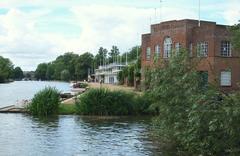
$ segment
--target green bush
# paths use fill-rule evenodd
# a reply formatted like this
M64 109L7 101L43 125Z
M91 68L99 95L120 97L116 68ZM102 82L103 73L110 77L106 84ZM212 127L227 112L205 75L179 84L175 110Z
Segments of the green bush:
M54 88L48 87L40 91L36 94L35 94L34 98L33 98L31 103L27 106L27 110L33 115L40 116L48 116L57 113L60 102L60 98L58 90L57 90Z
M239 126L240 122L240 93L236 92L232 94L226 95L219 90L219 88L208 85L209 86L202 86L202 81L195 69L194 62L189 58L187 53L183 51L178 55L173 56L163 64L164 68L160 67L152 70L149 75L151 80L149 84L149 92L152 98L152 107L158 108L159 112L159 116L153 121L154 129L162 144L169 144L165 147L172 147L171 151L176 151L176 155L239 155L240 151L240 132L239 134L240 128Z
M135 93L120 91L111 91L107 89L101 88L97 89L91 89L82 95L80 97L76 105L77 106L77 110L79 114L90 115L99 115L103 116L112 115L124 115L143 114L148 112L146 110L147 104L141 105L141 101L143 103L139 98L141 98L139 96L134 94Z
M72 86L75 88L84 88L88 87L88 84L86 83L77 83Z

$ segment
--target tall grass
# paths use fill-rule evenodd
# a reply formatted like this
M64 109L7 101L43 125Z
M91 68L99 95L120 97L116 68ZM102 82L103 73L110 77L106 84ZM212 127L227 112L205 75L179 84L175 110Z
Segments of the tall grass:
M147 112L146 109L149 105L151 103L147 103L143 105L142 105L140 100L138 100L139 96L131 92L119 91L111 91L107 89L101 88L97 89L91 89L79 97L76 104L78 114L89 115L111 116L112 115L127 115L142 114Z
M60 102L60 99L59 92L57 89L49 87L46 88L40 91L36 94L35 94L34 98L33 98L31 103L27 106L27 110L33 115L40 116L47 116L52 115L57 113Z

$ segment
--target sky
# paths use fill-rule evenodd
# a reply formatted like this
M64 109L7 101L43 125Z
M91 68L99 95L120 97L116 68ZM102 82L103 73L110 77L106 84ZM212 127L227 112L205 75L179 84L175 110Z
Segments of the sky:
M7 57L13 62L15 66L20 66L24 71L35 70L39 63L52 61L58 56L68 52L73 52L79 54L86 52L92 52L95 56L100 46L110 49L112 45L117 45L122 53L127 51L133 46L141 44L141 34L150 32L150 24L157 23L163 21L183 19L198 19L198 0L163 0L160 4L160 0L0 0L0 56ZM201 0L201 20L205 20L214 21L220 24L232 25L237 23L240 18L240 0Z

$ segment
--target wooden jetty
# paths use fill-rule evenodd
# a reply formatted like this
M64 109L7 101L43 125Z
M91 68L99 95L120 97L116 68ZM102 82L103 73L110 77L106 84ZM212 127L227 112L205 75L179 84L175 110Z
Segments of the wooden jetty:
M0 108L0 113L25 113L26 112L25 108L14 105L9 105L11 106L5 106L7 107Z

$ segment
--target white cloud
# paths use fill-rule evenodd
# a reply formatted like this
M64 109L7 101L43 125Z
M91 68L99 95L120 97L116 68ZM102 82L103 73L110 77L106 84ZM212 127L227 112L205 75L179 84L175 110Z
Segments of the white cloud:
M120 50L123 52L136 45L141 43L141 34L149 32L150 28L150 16L152 22L156 20L154 16L154 9L148 8L139 8L127 6L107 5L82 5L71 2L67 3L69 1L56 1L54 0L49 3L45 3L41 0L27 0L23 3L18 0L10 0L7 2L0 2L1 5L11 9L7 13L0 15L0 55L8 57L17 65L23 67L24 70L34 70L37 64L44 62L48 62L54 59L55 57L68 51L73 51L79 54L88 51L93 53L97 51L100 46L109 48L113 45L119 46ZM54 3L59 7L65 7L65 9L69 9L72 14L70 19L65 19L60 16L55 17L63 22L77 25L82 30L80 34L73 37L68 37L62 33L38 31L37 23L50 20L47 14L51 13L54 7ZM189 7L189 9L182 9L181 7L168 5L170 7L163 7L162 14L163 20L170 20L186 18L197 18L197 11L195 7ZM230 23L234 23L239 16L239 12L236 12L238 5L229 5L224 13L224 18ZM20 6L26 6L29 5L36 5L41 7L30 12L25 12L18 8ZM160 11L157 9L157 21L159 21ZM238 1L235 2L239 4Z
M240 19L240 1L238 0L231 0L231 2L227 4L227 5L223 13L223 17L224 17L227 23L228 24L230 25L237 24Z

